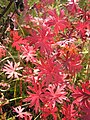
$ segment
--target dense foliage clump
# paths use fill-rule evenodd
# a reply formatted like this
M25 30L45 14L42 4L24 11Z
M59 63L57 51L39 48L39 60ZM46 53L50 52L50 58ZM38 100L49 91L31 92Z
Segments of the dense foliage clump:
M90 0L36 0L9 0L5 2L0 2L0 49L0 119L3 120L37 120L90 120L90 73Z

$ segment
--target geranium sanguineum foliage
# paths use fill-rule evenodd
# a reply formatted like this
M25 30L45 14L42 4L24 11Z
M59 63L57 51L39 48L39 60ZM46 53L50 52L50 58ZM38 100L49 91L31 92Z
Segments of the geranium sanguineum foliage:
M0 107L4 106L2 102L5 98L10 99L8 103L12 109L12 115L11 111L7 112L7 118L8 120L10 115L11 119L16 118L27 120L71 120L90 120L90 79L89 81L90 74L90 43L89 39L90 35L90 19L89 6L88 4L90 1L88 0L84 3L81 2L81 0L67 0L67 2L63 1L48 0L42 1L44 0L39 0L36 2L25 0L24 1L25 6L18 0L15 2L17 14L12 14L9 19L12 19L13 24L14 28L10 30L9 27L6 31L10 41L6 40L5 42L0 43L0 63L3 63L0 67L0 74L4 84L6 81L10 86L10 91L8 92L6 86L0 86L0 91L4 90L8 94L1 93L0 103ZM22 9L24 6L24 10L20 14L18 9ZM9 104L10 101L14 104ZM4 111L1 108L0 112ZM14 112L15 116L12 116ZM17 15L22 14L19 16Z
M4 73L8 75L7 78L11 78L9 77L14 78L20 78L18 77L23 75L21 74L18 72L16 72L20 70L24 68L23 67L19 67L20 63L21 62L15 63L17 62L13 63L11 60L11 63L8 59L7 62L4 66L3 68L3 72L6 72ZM7 63L8 63L8 64L7 65Z

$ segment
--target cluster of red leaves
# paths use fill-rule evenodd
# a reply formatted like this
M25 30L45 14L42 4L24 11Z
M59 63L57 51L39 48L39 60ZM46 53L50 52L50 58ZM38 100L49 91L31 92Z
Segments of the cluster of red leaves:
M27 20L27 25L31 22L32 26L32 28L28 25L21 27L28 33L28 36L22 37L17 30L14 30L10 31L10 35L12 39L12 47L15 47L18 52L19 52L20 58L24 63L22 75L23 76L25 77L25 82L27 82L27 97L22 101L25 102L30 103L29 108L32 109L34 108L36 114L37 114L41 111L40 117L42 120L46 120L49 116L52 119L57 120L58 118L58 114L60 114L62 120L77 120L77 118L80 118L84 120L89 120L90 116L90 107L89 109L90 103L90 83L89 81L85 82L84 82L79 86L74 87L76 86L73 84L73 77L79 73L82 69L83 68L82 63L82 56L79 52L79 50L75 42L79 39L80 39L85 42L90 35L89 32L90 32L89 13L86 11L82 10L74 0L71 0L66 6L68 13L65 13L64 9L60 9L59 14L59 16L56 10L57 9L52 10L48 8L47 7L43 5L47 4L48 7L48 3L53 4L54 0L47 0L43 1L41 0L42 4L37 4L36 3L33 7L37 10L38 15L43 10L43 14L39 17L34 17L30 15L24 19L29 18L28 22ZM31 120L32 119L32 115L26 112L22 112L24 109L19 106L18 108L14 108L14 111L17 112L19 117ZM12 75L17 76L14 78L18 78L19 73L16 73L15 70L19 70L23 68L22 67L14 68L13 66L13 73L7 72L11 70L10 69L6 63L5 66L4 73L9 74L8 78L12 77ZM76 21L69 20L76 16L77 17L79 18L75 20ZM12 62L7 62L12 65ZM72 16L71 17L70 19L68 15ZM44 7L42 9L41 5ZM29 7L27 6L26 10ZM88 33L87 35L87 31L89 31ZM68 94L71 93L70 95Z

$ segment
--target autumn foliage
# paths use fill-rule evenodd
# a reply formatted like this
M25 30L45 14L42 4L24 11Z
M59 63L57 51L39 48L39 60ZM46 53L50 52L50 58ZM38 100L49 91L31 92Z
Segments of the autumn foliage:
M20 13L20 17L18 14L10 15L12 16L11 20L12 20L13 27L12 29L9 23L6 31L7 33L7 38L0 43L0 80L1 78L0 85L0 107L1 119L10 120L42 120L90 120L90 75L90 8L90 0L85 0L83 4L80 0L69 0L65 2L58 1L54 0L41 0L36 2L32 2L32 6L28 1L29 0L24 0L24 10L20 9L22 8L21 3L18 9Z

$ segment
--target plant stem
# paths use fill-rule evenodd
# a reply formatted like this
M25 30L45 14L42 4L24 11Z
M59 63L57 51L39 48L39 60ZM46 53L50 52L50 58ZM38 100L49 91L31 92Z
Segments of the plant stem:
M22 97L22 79L20 79L20 87L19 85L20 89L20 97ZM20 107L22 104L22 100L20 100Z
M40 115L42 112L40 112L40 114L33 120L37 120L37 119Z
M9 102L17 100L22 99L22 97L19 97L11 99L10 98Z
M17 90L16 91L17 82L16 80L14 87L14 98L16 98L16 94ZM15 102L16 104L16 99Z

